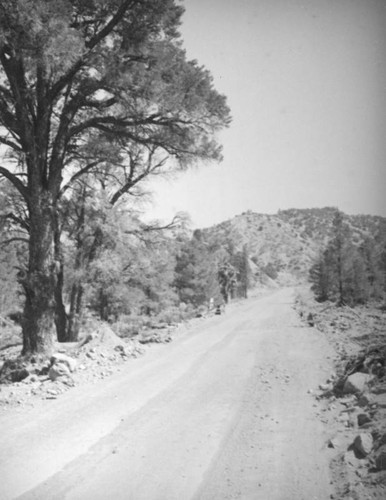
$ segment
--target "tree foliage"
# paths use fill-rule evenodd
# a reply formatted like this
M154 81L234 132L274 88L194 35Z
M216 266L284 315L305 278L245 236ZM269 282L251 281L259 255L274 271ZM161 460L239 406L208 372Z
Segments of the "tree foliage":
M250 267L248 247L245 243L242 248L242 250L235 253L232 259L233 266L234 266L237 272L237 281L236 292L240 297L244 298L248 298L248 290L251 286L252 278L251 265Z
M353 305L366 303L370 298L379 299L382 293L382 283L381 258L376 254L374 243L368 237L359 245L355 245L352 231L346 222L341 212L336 212L333 222L333 234L326 247L310 270L310 280L317 300L322 301L330 300L335 301L339 305Z
M174 284L180 301L187 304L191 304L196 307L202 305L207 304L211 298L216 298L219 294L219 288L216 273L216 263L215 256L209 251L208 243L204 240L201 230L194 231L193 238L180 241L179 248L176 256L176 260Z
M237 271L235 267L229 262L222 262L218 268L218 279L220 287L220 291L224 301L227 304L234 293L237 283Z
M221 160L221 148L216 139L216 132L228 124L230 119L225 97L215 91L210 73L195 61L188 61L182 47L178 30L183 10L174 0L62 0L51 2L40 0L0 0L0 143L5 149L5 161L0 166L0 174L10 182L23 201L29 240L27 272L23 282L26 298L23 328L23 353L50 350L56 304L58 256L53 243L59 222L58 207L67 183L71 183L86 174L93 174L107 167L109 175L118 177L122 187L115 193L116 199L127 193L150 173L157 173L163 168L185 168L196 160Z

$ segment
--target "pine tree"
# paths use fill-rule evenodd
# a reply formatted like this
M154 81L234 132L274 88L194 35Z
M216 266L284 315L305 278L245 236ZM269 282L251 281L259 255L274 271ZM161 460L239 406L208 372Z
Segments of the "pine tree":
M176 263L174 284L181 302L193 304L196 307L207 303L211 297L218 296L218 284L216 278L216 269L214 257L209 251L208 246L204 240L200 231L195 231L192 238L182 243L176 258Z
M315 296L318 301L333 300L340 306L362 304L370 298L371 287L374 283L374 263L368 242L365 250L357 248L352 241L352 233L341 212L336 212L333 222L333 234L325 249L310 270L310 279Z
M25 298L23 329L23 354L48 353L53 347L57 284L58 257L54 243L63 184L70 177L79 178L108 163L111 176L122 172L122 165L133 164L132 175L155 157L157 166L169 169L184 169L199 160L221 160L221 148L216 139L216 132L231 123L225 97L214 89L211 74L195 61L189 61L182 47L179 31L183 9L175 0L112 0L108 2L69 0L5 0L0 3L0 143L7 160L0 165L0 173L20 194L28 220L29 260L23 283ZM112 161L106 160L106 148L98 146L109 142L113 152ZM135 146L141 146L139 157Z
M224 262L219 265L218 272L218 279L220 287L220 292L226 305L229 301L233 296L236 288L237 282L237 271L235 267L229 262Z
M249 261L249 255L247 243L242 247L242 251L238 252L234 255L232 259L232 263L237 271L237 290L240 297L247 298L248 296L248 290L251 285L251 269Z

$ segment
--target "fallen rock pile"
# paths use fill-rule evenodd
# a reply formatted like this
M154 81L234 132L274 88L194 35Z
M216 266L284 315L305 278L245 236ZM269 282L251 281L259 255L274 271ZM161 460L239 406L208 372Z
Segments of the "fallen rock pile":
M3 359L0 365L0 406L6 408L10 406L27 404L33 400L32 396L38 396L44 399L53 399L77 384L88 382L95 382L119 370L120 365L130 359L140 356L144 353L144 348L137 339L121 339L114 333L108 325L102 325L91 334L86 335L77 343L57 343L55 353L48 359L33 357L26 359L19 356L20 349L4 350L0 353Z
M353 309L347 307L339 308L332 305L318 304L309 298L298 302L297 307L307 327L312 327L308 319L311 312L314 326L324 333L336 349L336 373L316 390L316 398L325 405L319 416L330 433L326 446L331 452L331 471L337 499L357 500L368 499L384 500L386 496L386 313L375 307L361 307Z
M146 330L142 332L140 336L139 335L138 340L141 344L158 343L168 343L172 341L172 337L170 331L166 328L159 331L150 330L146 331Z
M13 406L33 405L34 396L44 399L56 399L59 395L75 385L86 383L95 383L121 369L121 365L131 359L141 356L152 344L169 343L177 333L181 333L203 318L189 320L189 323L175 324L155 324L143 328L130 338L123 338L116 334L107 323L91 322L79 342L55 344L55 351L50 358L41 358L34 356L27 359L20 356L21 344L20 335L11 343L0 348L0 409L6 409Z

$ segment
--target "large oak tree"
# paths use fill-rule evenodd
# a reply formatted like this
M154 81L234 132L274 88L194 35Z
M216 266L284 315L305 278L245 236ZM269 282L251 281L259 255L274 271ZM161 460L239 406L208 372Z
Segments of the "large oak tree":
M160 161L181 169L198 160L221 159L221 149L214 134L230 122L226 99L214 89L210 73L196 62L187 60L178 31L183 9L176 0L0 0L0 139L3 161L0 165L0 175L7 179L20 194L26 206L29 241L29 260L27 270L22 282L26 297L23 326L23 353L46 352L51 349L54 329L55 296L58 265L55 254L54 239L59 199L64 185L69 179L88 173L101 162L106 163L106 148L98 149L98 137L111 141L113 157L119 146L120 165L130 160L130 145L139 145L156 152ZM88 159L78 157L78 151L91 151Z

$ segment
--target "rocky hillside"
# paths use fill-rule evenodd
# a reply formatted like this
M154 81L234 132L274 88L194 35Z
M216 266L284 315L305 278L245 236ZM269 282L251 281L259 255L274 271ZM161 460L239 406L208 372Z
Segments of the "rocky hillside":
M332 207L324 207L326 208L300 209L291 209L278 212L278 216L284 221L288 223L295 228L297 232L306 238L310 238L319 245L323 246L332 235L332 222L337 209ZM360 244L366 237L374 240L375 244L385 244L386 240L386 218L378 216L366 215L350 215L344 214L344 220L351 229L354 243Z
M260 214L249 211L237 216L232 219L203 230L203 234L208 242L226 245L232 244L237 251L247 244L250 257L255 264L255 271L257 278L263 281L267 276L281 282L299 280L304 280L308 275L309 268L332 235L332 222L337 209L330 207L318 209L292 209L281 211L274 215ZM351 229L353 242L359 246L366 238L370 239L378 246L384 248L386 244L386 218L367 215L344 215L344 219Z

